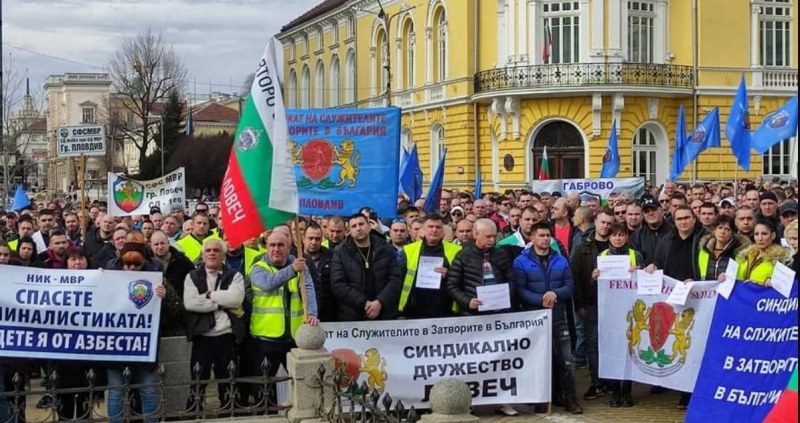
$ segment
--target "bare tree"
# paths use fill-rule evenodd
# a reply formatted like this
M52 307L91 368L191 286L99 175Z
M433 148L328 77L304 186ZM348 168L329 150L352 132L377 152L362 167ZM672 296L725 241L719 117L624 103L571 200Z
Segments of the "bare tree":
M2 116L0 116L2 128L2 143L0 143L0 157L2 169L3 189L3 205L7 205L12 189L12 182L16 176L29 169L31 165L36 166L34 158L30 156L29 148L34 139L35 133L46 134L46 128L40 128L44 107L43 101L44 97L39 91L31 92L30 85L21 71L17 68L13 56L8 56L3 62L2 79L3 88L2 95Z
M112 106L118 110L120 117L131 113L135 120L135 124L122 125L116 129L124 138L132 140L139 152L139 168L142 169L151 141L150 119L155 104L165 101L172 90L181 90L186 81L187 75L183 62L162 34L149 30L123 42L120 50L113 54L108 65L117 99Z

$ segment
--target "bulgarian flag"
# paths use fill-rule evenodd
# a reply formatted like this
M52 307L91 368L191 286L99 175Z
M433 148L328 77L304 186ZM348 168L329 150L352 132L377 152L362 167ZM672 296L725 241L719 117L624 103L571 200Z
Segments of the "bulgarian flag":
M798 422L798 371L796 367L787 387L781 395L778 401L765 419L763 423L771 423Z
M540 166L537 177L537 180L550 180L550 172L549 161L547 155L546 147L545 145L541 161Z
M221 189L221 220L228 242L235 247L267 230L292 219L298 214L298 192L288 146L288 130L279 77L280 64L276 60L275 40L271 38L255 73L255 77L245 103L235 137Z
M548 64L549 60L552 55L553 39L551 30L549 24L544 27L544 39L542 53L542 60L543 64Z

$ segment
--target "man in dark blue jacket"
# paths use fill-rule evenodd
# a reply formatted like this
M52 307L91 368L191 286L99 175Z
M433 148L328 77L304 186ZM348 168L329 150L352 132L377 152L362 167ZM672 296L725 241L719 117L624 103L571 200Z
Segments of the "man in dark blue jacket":
M583 410L577 401L575 390L574 365L566 313L566 305L570 303L573 292L573 279L569 264L565 257L553 251L550 247L552 233L548 223L541 222L534 225L531 243L516 259L513 266L515 283L518 296L524 308L533 310L552 309L552 313L554 380L559 390L554 390L555 398L563 396L564 404L567 411L574 414L581 414Z

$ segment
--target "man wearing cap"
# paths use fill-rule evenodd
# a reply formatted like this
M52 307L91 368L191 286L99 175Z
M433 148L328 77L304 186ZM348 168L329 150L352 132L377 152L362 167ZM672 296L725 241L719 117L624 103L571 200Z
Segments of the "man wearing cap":
M645 223L637 230L633 234L631 238L632 245L634 249L642 253L645 262L650 263L654 261L655 257L656 248L660 240L672 231L672 225L664 219L664 209L656 201L653 197L647 195L642 198L642 210L644 214Z
M721 200L719 204L719 208L720 214L727 215L731 217L735 217L736 203L735 198L731 197L727 197Z
M758 218L761 219L767 219L773 222L778 229L779 227L779 236L782 231L778 214L778 207L779 203L776 193L769 191L765 191L760 198Z
M798 203L794 200L790 199L784 201L781 205L779 210L781 223L784 228L794 221L798 220Z

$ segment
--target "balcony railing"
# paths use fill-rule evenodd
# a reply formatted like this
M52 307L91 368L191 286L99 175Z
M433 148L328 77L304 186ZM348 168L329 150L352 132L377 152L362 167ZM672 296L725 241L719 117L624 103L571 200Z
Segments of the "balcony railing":
M792 69L782 70L776 69L765 69L762 73L762 84L764 88L771 89L797 89L798 85L798 69Z
M653 64L599 63L574 63L507 67L482 71L476 74L474 78L475 93L509 89L578 87L604 85L623 85L680 88L691 89L693 85L692 68L688 66Z

